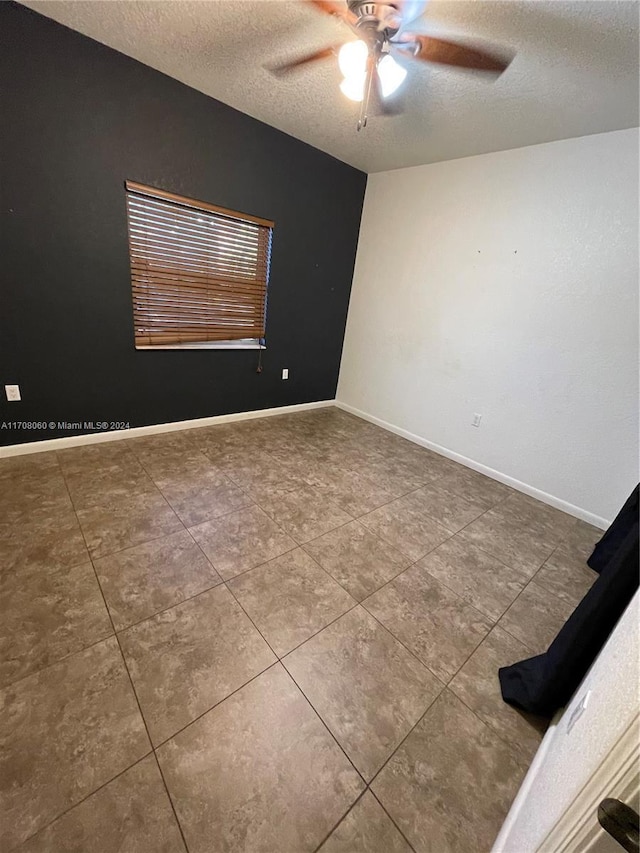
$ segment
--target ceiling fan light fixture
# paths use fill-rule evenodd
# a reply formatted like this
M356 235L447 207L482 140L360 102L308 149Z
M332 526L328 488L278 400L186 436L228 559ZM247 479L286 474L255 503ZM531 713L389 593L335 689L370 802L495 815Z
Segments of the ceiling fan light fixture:
M346 42L341 48L338 55L338 60L340 71L346 79L353 77L365 77L368 52L367 45L361 40Z
M360 102L364 99L365 78L365 74L347 76L340 84L340 88L343 94L352 101Z
M379 61L377 68L382 95L385 98L393 94L403 84L408 72L387 53Z

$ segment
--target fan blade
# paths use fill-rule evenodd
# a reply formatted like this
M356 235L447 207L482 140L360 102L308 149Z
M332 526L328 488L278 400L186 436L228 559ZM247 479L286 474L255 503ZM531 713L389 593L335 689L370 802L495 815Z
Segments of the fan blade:
M338 18L342 20L350 26L354 27L358 19L356 15L347 8L346 3L333 2L335 0L308 0L309 3L314 6L320 11L324 13Z
M393 43L402 48L404 44L415 49L415 58L423 61L462 68L492 72L499 74L506 70L515 55L500 55L454 42L419 34L402 34L401 38Z
M338 45L321 49L313 53L288 62L273 66L269 66L269 70L276 76L281 76L309 65L336 55L341 45Z

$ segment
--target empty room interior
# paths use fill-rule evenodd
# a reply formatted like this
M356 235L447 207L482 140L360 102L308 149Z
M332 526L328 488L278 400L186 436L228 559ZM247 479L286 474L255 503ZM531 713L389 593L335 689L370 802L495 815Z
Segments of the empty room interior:
M640 704L638 563L639 1L627 0L5 0L0 8L0 849L8 853L638 853Z

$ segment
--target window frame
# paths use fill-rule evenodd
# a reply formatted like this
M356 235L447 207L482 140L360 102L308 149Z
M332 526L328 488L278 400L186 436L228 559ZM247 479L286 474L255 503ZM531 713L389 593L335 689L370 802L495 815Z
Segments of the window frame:
M129 193L155 198L195 210L212 213L241 222L248 222L268 228L270 232L269 243L270 247L273 236L274 221L229 209L203 201L180 195L158 188L132 181L125 180L125 200L127 204L127 233L129 240L129 258L131 264L132 258L128 197ZM142 344L137 341L135 310L134 311L134 347L138 351L189 350L266 350L266 337L240 339L192 341L161 344ZM270 252L266 268L266 280L264 306L265 336L271 261Z

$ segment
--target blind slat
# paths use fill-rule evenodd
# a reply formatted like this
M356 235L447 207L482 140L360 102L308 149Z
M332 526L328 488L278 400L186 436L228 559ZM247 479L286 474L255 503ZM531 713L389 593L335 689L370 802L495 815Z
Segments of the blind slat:
M214 234L218 234L247 242L255 241L260 228L254 225L238 227L233 223L226 220L211 220L201 216L185 216L176 210L166 209L151 210L147 208L143 209L129 206L131 221L151 226L155 226L164 228L169 227L186 231L203 237Z
M270 229L274 226L273 221L268 220L231 210L205 202L174 194L167 191L126 180L125 185L127 190L132 193L136 193L144 197L148 196L156 200L163 199L167 199L175 204L215 213L219 215L229 217L234 219L252 222L262 225Z
M265 305L270 259L272 222L249 216L127 182L127 201L135 339L137 345L149 346L227 340L263 338L265 334Z

